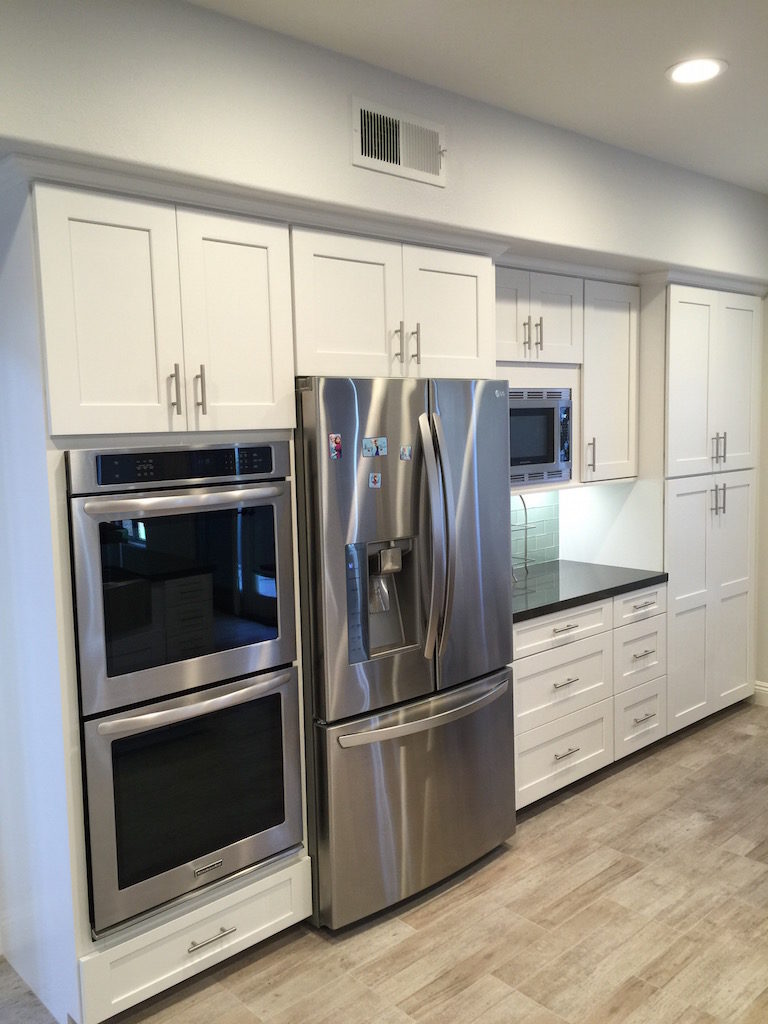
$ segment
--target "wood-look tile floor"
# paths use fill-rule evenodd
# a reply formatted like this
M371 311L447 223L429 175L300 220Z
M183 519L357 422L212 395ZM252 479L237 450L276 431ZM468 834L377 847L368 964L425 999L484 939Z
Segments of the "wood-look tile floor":
M335 934L299 925L114 1019L115 1024L517 1024L764 1024L768 1021L768 708L743 703L520 813L517 832L507 844L458 877L370 922ZM51 1018L0 958L0 1020L5 1024L50 1024Z

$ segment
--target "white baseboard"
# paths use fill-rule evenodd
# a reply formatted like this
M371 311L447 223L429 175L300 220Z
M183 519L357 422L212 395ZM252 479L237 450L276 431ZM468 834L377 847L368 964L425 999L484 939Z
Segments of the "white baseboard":
M755 692L751 699L753 703L762 706L768 706L768 682L756 681L755 684Z

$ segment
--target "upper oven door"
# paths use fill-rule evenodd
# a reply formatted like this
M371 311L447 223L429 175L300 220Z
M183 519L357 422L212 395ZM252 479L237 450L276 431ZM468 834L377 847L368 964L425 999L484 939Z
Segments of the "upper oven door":
M289 480L236 486L156 492L150 495L80 497L71 501L72 530L82 712L85 717L293 662L295 655L295 635L290 486Z

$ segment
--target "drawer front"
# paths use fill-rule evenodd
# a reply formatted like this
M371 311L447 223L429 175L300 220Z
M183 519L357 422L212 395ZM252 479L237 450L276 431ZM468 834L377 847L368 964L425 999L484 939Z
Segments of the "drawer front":
M561 648L529 656L513 663L515 721L515 733L519 734L610 697L613 691L613 658L612 633L607 632L575 641Z
M614 756L613 727L614 723L613 698L603 701L521 735L517 741L516 758L516 783L517 805L520 808L611 763Z
M665 675L617 695L614 699L615 756L617 760L665 736L667 732L666 721L666 709L667 679Z
M79 962L84 1024L95 1024L179 982L309 916L311 912L311 875L309 858L303 857L298 863L278 871L187 914L120 943L82 957Z
M578 606L565 612L559 612L529 620L513 625L513 646L515 659L559 647L578 639L604 632L613 628L613 613L612 598L605 601Z
M667 584L661 584L657 586L613 597L614 626L618 627L628 623L667 612Z
M667 621L665 614L622 626L613 632L614 654L614 694L641 684L666 673Z

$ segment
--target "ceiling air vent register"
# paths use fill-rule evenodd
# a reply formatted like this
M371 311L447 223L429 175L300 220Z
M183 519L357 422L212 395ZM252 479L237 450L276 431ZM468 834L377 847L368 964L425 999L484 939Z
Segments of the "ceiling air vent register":
M353 164L414 180L444 187L446 183L445 154L445 127L426 122L405 114L355 101L353 105Z

